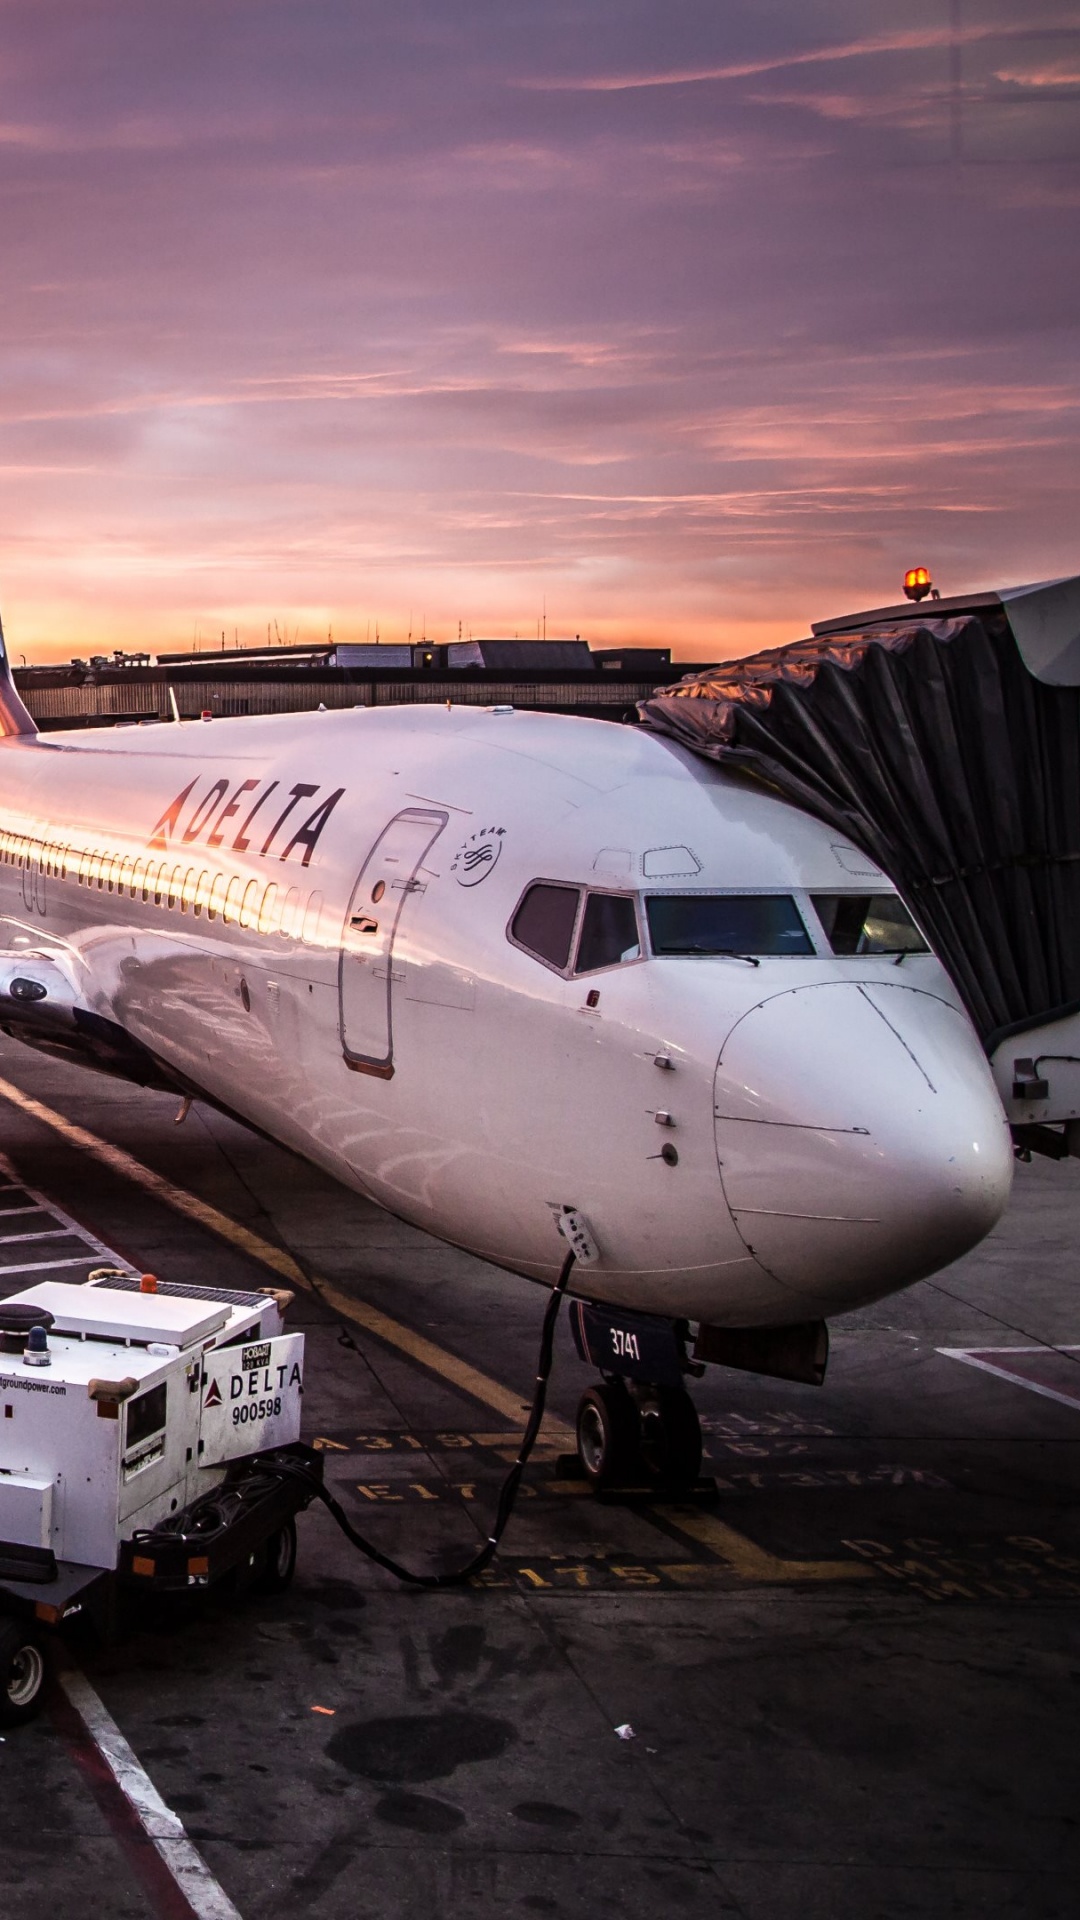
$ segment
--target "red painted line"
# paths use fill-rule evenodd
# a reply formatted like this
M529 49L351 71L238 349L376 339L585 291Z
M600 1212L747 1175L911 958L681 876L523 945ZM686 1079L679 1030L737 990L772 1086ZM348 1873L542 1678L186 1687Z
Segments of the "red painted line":
M59 1685L51 1686L48 1707L50 1718L68 1753L90 1791L128 1865L159 1920L199 1920L197 1915L176 1883L79 1716Z

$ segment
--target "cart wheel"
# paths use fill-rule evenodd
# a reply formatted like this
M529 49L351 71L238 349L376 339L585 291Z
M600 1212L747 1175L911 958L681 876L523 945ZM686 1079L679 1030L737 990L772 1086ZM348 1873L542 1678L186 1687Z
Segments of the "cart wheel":
M16 1618L0 1619L0 1725L11 1726L23 1723L34 1717L40 1706L47 1674L45 1655L40 1641L33 1631Z
M265 1556L263 1568L254 1584L258 1592L271 1594L285 1591L291 1584L295 1571L297 1552L297 1537L294 1519L290 1517L266 1541L264 1550Z

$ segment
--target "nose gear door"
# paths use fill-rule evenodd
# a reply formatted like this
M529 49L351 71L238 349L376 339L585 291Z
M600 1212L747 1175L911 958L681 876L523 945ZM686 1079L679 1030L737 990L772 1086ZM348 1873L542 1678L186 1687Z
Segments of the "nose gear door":
M394 949L409 896L423 891L423 882L416 877L424 858L449 818L443 811L409 807L395 816L376 840L355 884L346 917L339 968L340 1029L344 1059L351 1069L389 1079L393 1074L393 989L395 978L402 978L400 965L395 975Z

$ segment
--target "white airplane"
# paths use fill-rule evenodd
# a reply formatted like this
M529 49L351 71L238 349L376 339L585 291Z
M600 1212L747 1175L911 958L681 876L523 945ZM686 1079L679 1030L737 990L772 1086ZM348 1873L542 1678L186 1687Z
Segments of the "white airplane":
M682 1385L689 1322L698 1326L697 1356L820 1378L822 1321L915 1282L962 1255L993 1227L1009 1197L1013 1155L1006 1118L983 1051L953 986L885 877L816 820L645 730L496 707L411 706L37 736L3 666L0 748L0 1026L37 1048L215 1103L412 1224L512 1272L551 1284L564 1261L568 1211L583 1254L570 1290L605 1311L577 1316L578 1337L608 1378L583 1400L578 1439L592 1478L618 1475L646 1430L654 1463L692 1475L701 1451L696 1416Z

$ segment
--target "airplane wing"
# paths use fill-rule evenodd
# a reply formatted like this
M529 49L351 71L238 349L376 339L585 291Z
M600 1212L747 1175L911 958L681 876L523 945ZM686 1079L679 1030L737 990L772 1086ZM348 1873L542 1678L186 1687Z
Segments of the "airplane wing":
M187 1091L173 1075L117 1023L88 1005L76 976L76 963L64 954L36 952L0 956L0 1030L38 1050L143 1085L168 1090Z

